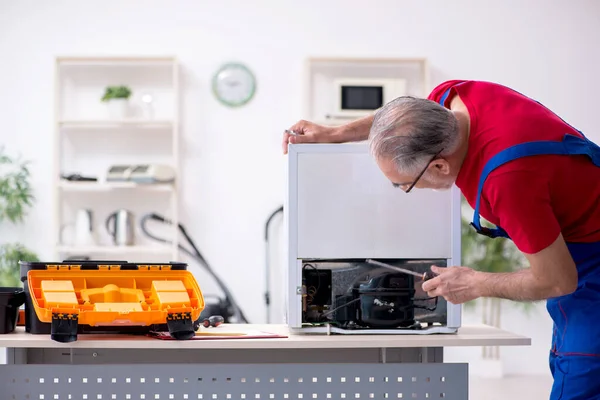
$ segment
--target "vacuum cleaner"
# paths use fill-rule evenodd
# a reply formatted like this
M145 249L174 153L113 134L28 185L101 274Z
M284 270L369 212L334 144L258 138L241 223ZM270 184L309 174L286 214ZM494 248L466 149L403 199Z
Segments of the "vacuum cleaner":
M267 324L271 322L270 319L271 298L270 283L270 266L269 262L270 256L270 240L269 235L270 225L277 214L282 213L285 207L281 206L270 214L266 221L264 229L265 249L265 260L266 266L265 270L266 288L265 294L266 316Z
M178 224L178 228L192 249L192 251L180 244L179 249L197 261L209 274L216 282L224 294L224 298L216 297L216 302L208 302L209 295L204 294L206 305L200 316L201 321L216 315L224 317L221 322L229 323L233 317L237 323L249 323L243 311L237 303L228 288L213 270L209 263L200 252L182 224ZM171 243L170 241L156 236L150 233L145 225L151 220L167 224L172 225L172 222L164 217L155 213L150 213L143 216L140 223L142 232L150 238L163 243Z

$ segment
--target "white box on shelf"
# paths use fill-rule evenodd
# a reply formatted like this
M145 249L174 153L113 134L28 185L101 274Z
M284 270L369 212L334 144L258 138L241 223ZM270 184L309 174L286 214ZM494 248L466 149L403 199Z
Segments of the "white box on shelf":
M365 115L368 111L352 112L348 110L339 111L340 94L338 81L349 79L358 82L365 82L370 81L377 86L381 86L383 82L396 82L387 86L399 86L389 93L395 93L385 97L383 104L400 95L409 95L419 97L425 97L431 91L428 60L424 58L392 58L320 57L312 57L306 60L305 73L305 93L304 118L313 121L320 121L330 125L337 125L348 122Z

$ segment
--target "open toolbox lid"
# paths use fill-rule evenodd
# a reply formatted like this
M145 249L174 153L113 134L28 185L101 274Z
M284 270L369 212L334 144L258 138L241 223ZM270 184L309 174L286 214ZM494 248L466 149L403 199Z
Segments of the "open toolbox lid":
M93 326L145 326L166 324L172 337L176 339L189 339L195 335L194 322L198 320L205 306L203 295L197 282L192 274L185 269L185 264L162 264L103 263L102 261L81 263L68 262L56 263L29 263L20 266L27 269L27 289L30 293L34 309L40 321L52 324L51 333L53 339L62 342L76 341L78 323ZM179 268L173 270L173 265Z

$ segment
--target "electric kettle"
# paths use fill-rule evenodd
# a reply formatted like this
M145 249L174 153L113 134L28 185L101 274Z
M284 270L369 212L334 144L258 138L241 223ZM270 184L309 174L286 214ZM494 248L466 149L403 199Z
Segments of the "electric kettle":
M134 244L135 240L135 218L133 213L124 209L120 209L110 214L106 221L106 229L112 237L114 244L118 246L129 246Z
M78 209L75 224L75 231L74 244L80 246L92 246L97 244L93 223L93 214L92 210L88 209Z

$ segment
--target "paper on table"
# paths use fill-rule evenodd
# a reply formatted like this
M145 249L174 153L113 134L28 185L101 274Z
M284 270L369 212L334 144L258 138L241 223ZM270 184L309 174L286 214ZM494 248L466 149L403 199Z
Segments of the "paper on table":
M220 332L216 331L197 331L195 337L188 340L205 340L238 339L246 339L281 338L287 338L287 336L278 334L260 331L236 332ZM167 332L152 332L148 336L162 340L176 340Z

